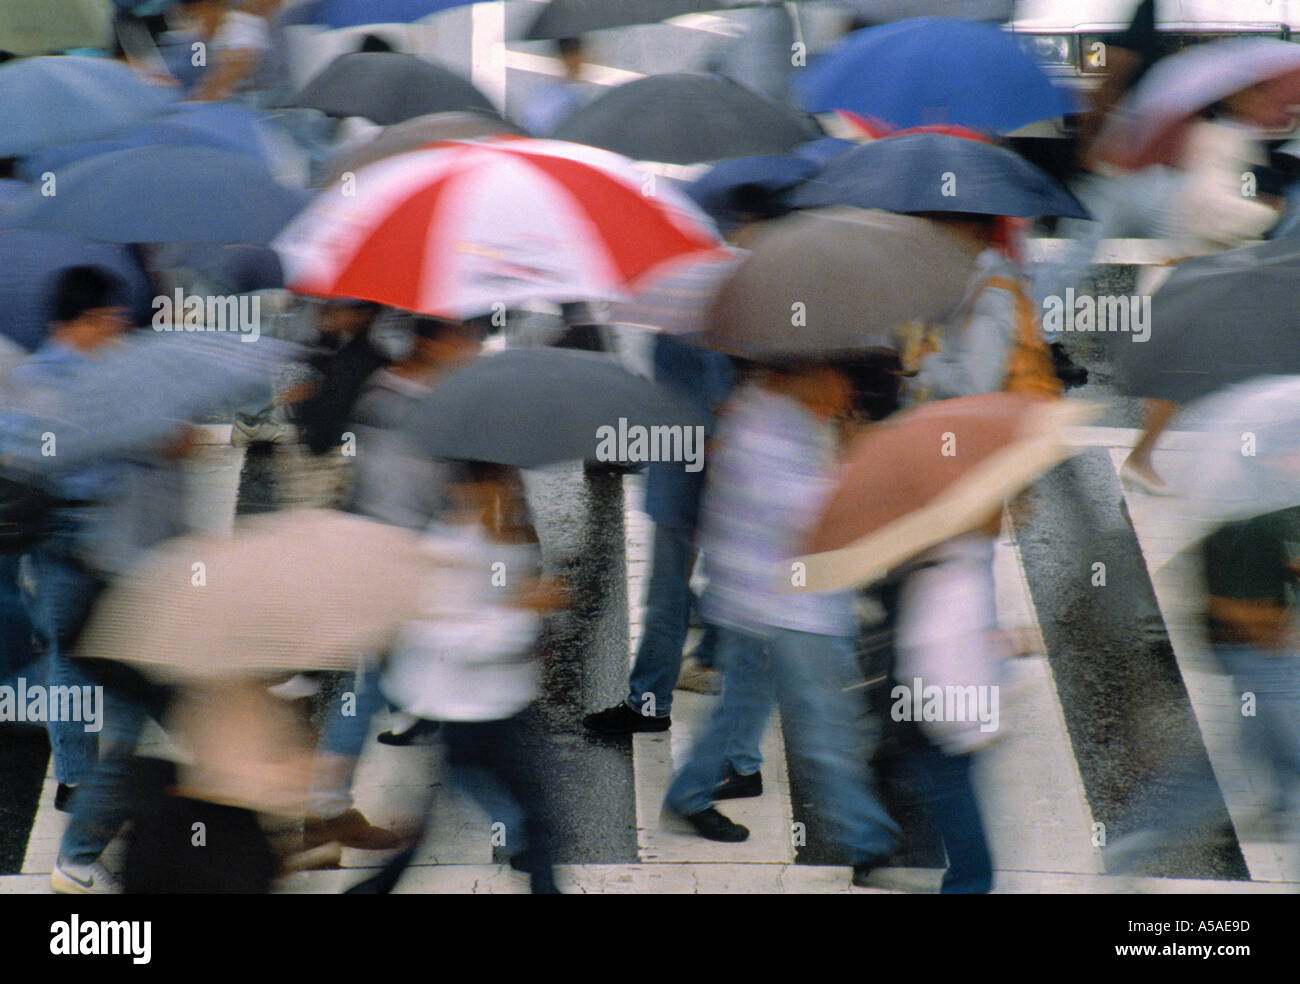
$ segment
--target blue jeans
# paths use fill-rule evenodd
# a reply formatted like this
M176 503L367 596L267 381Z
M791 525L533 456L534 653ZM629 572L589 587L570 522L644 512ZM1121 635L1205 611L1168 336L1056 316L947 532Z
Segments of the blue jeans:
M832 827L854 863L878 861L889 856L898 844L899 829L876 797L867 765L870 733L860 692L844 688L862 684L852 639L776 628L766 639L728 628L719 628L719 652L724 680L723 696L708 725L666 794L666 806L686 816L710 807L713 787L725 776L729 755L743 755L743 749L756 749L774 700L781 703L787 750L808 773L823 820Z
M692 601L689 583L692 550L687 533L657 524L653 532L652 564L643 632L629 680L628 706L640 713L647 713L650 707L649 699L653 699L653 711L647 716L666 717L670 715L674 688L680 672Z
M161 690L147 696L104 686L104 706L103 755L85 783L80 786L72 798L70 819L60 844L59 859L77 864L87 864L96 861L128 819L132 805L131 798L134 775L133 759L138 740L148 718L161 721L166 699Z
M1232 674L1238 692L1255 694L1255 716L1243 716L1243 741L1271 769L1277 785L1279 806L1284 810L1291 825L1290 836L1295 839L1300 833L1300 654L1268 654L1252 646L1215 644L1214 653Z
M45 649L45 678L42 682L48 686L82 687L94 684L69 658L73 644L104 584L80 565L74 554L75 534L70 530L60 530L53 533L34 548L30 556L35 585L33 615L36 629ZM83 722L74 721L50 721L47 725L52 751L56 782L73 785L83 782L92 771L98 754L98 734L86 732Z

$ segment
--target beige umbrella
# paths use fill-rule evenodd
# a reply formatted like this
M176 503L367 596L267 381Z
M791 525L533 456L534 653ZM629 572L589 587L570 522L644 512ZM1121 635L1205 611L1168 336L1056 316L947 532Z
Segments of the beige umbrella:
M806 555L795 558L792 579L795 592L833 590L869 583L930 547L980 526L1004 500L1032 483L1035 478L1074 452L1065 442L1068 428L1084 423L1098 411L1098 405L1082 401L1043 400L1014 394L994 393L933 402L891 418L866 432L852 444L821 516L805 542Z
M419 615L422 600L446 570L421 548L418 534L340 512L304 509L263 516L241 525L230 539L201 536L179 538L163 544L105 592L95 607L78 647L78 655L133 664L160 680L183 681L311 669L342 670L355 668L359 656L387 650L400 624Z
M336 181L345 173L356 170L381 159L422 148L439 141L476 139L500 135L525 136L524 131L506 120L486 113L470 111L453 111L426 115L385 127L371 137L343 145L328 160L326 184Z
M708 344L729 354L746 358L783 357L821 357L897 349L896 328L910 321L946 322L964 299L977 252L931 221L916 217L849 208L836 208L790 216L768 224L735 275L721 288L713 304Z

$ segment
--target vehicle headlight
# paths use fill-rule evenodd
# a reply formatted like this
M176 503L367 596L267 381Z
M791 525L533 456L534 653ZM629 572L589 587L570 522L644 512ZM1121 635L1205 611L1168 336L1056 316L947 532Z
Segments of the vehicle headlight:
M1047 67L1075 67L1076 62L1075 49L1075 38L1071 35L1044 35L1018 34L1018 38L1023 47Z

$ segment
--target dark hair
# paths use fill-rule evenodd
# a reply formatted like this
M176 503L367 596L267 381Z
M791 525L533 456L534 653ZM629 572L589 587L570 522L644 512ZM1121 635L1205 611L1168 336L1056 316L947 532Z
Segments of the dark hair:
M410 318L410 327L413 334L418 338L430 340L435 340L448 333L457 332L461 330L458 322L431 316L420 315Z
M500 463L467 459L463 459L456 462L455 473L455 480L461 483L476 483L492 481L508 481L515 473L515 468Z
M88 311L120 305L123 286L122 281L113 273L101 267L91 266L76 266L64 270L59 276L54 286L52 307L54 320L60 322L74 321Z
M583 38L578 36L557 39L556 44L557 53L562 57L570 55L580 54L585 47Z
M387 39L375 34L366 34L358 51L365 53L375 53L392 52L396 49Z

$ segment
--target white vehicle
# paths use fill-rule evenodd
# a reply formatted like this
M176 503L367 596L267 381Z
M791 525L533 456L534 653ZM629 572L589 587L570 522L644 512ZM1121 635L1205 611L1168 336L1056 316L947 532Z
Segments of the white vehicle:
M1096 88L1107 71L1107 50L1125 31L1138 6L1138 0L1019 0L1013 20L1008 27L1044 64L1049 72L1072 88L1084 91ZM1170 54L1195 43L1244 36L1261 36L1292 40L1293 31L1300 32L1300 0L1156 0L1156 24L1162 54ZM1019 132L1017 136L1064 138L1074 131L1073 121L1068 118L1042 122Z

